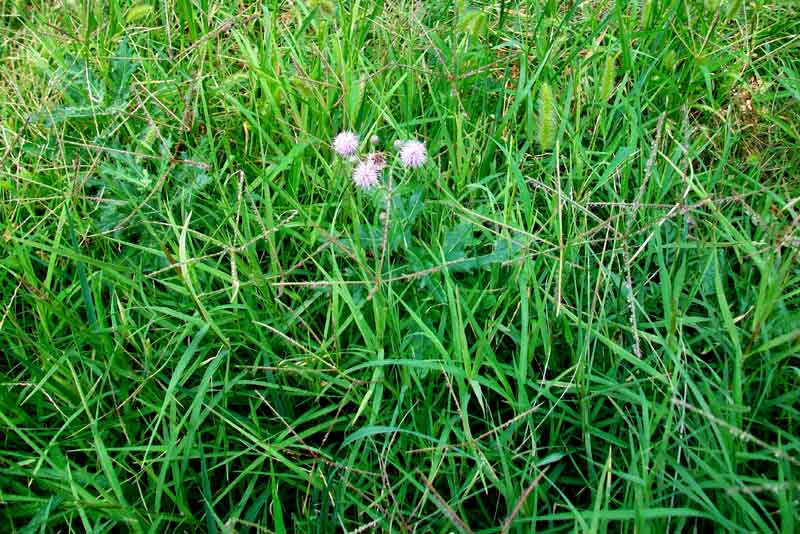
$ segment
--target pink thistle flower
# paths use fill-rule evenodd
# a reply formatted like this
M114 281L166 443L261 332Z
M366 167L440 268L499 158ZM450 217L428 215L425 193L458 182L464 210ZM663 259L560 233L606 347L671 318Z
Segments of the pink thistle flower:
M349 156L354 154L358 147L359 139L357 135L350 131L342 131L333 139L333 148L340 156Z
M374 152L369 154L366 158L368 162L372 163L376 168L379 171L383 170L386 166L386 162L384 154L381 152Z
M368 189L378 184L379 173L380 171L374 161L369 159L358 163L353 172L352 179L357 186L363 189Z
M415 140L410 140L403 143L400 149L400 158L402 162L406 167L417 168L423 165L427 160L427 152L424 144Z

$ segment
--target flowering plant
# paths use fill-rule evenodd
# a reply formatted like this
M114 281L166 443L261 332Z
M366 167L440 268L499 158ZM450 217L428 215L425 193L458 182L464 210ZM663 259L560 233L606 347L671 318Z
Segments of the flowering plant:
M364 190L371 189L380 183L381 173L387 166L386 155L381 151L372 151L362 158L358 157L358 152L360 140L357 134L351 131L345 130L335 136L331 145L335 153L342 157L347 159L355 164L352 171L352 179L356 186ZM399 160L403 167L413 169L422 167L428 160L427 150L424 143L415 139L399 140L394 143L394 147L398 152ZM376 136L372 136L370 143L373 147L381 141Z

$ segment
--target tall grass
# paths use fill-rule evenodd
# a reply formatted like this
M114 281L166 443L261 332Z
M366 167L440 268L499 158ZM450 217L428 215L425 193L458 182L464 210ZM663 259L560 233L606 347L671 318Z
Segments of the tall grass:
M520 532L797 531L800 450L798 209L800 152L800 13L792 2L725 3L710 11L704 1L590 2L344 2L240 3L220 1L25 3L0 0L0 429L0 527L3 531ZM344 128L377 138L390 163L382 187L364 192L353 186L347 162L331 153L331 138ZM397 165L394 139L424 140L430 162L412 173Z

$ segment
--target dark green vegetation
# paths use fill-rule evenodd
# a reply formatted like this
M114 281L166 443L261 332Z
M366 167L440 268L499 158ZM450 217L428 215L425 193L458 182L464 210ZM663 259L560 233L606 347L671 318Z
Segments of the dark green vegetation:
M800 463L800 179L800 12L794 2L680 1L604 2L504 1L452 6L452 2L269 2L242 7L239 2L214 0L151 2L0 2L0 530L207 532L532 532L797 531ZM328 143L344 128L379 137L390 162L391 190L358 191ZM432 161L413 173L399 168L391 142L408 136L425 140Z

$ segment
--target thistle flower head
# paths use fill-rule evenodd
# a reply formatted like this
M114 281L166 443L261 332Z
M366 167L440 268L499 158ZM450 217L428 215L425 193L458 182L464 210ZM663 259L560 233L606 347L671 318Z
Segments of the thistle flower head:
M358 163L353 171L352 178L355 184L362 189L368 189L378 184L378 181L380 169L378 167L370 158L366 160Z
M342 131L333 139L333 148L339 155L344 156L354 155L358 147L359 139L357 135L350 131Z
M424 144L416 140L410 140L403 143L400 149L400 158L402 162L406 167L415 168L422 166L427 160L427 152Z
M366 158L368 162L372 163L376 168L379 171L383 170L386 166L386 162L384 154L381 152L374 152L369 154Z

